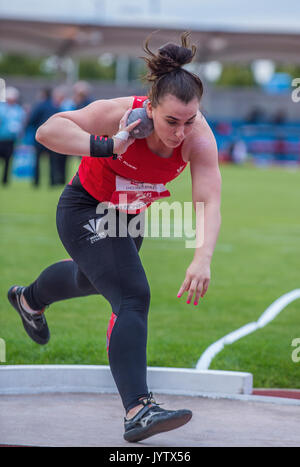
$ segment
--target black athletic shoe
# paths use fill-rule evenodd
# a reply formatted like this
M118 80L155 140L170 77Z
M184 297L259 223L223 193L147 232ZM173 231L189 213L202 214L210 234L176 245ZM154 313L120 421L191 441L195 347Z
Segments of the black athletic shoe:
M180 410L164 410L153 400L151 392L148 398L141 401L144 406L132 419L128 420L124 417L124 424L125 430L124 437L125 441L134 442L140 441L157 434L175 429L187 423L192 418L192 411L184 409Z
M26 331L30 338L40 345L44 345L47 344L50 338L50 334L46 320L43 312L35 314L29 313L25 310L23 308L20 301L22 293L25 287L16 286L12 286L8 292L8 299L12 306L14 307L21 317L25 331Z

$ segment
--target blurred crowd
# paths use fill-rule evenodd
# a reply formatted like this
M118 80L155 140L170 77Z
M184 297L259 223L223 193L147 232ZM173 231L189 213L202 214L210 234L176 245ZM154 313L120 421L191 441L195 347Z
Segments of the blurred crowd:
M5 185L10 181L12 160L18 144L23 144L33 148L34 156L34 163L32 177L32 182L33 186L38 187L40 183L40 160L42 155L49 159L49 186L62 185L66 183L66 174L67 156L56 153L43 146L35 140L35 134L37 129L54 114L64 111L81 109L91 102L91 90L89 84L84 81L79 81L73 85L70 96L70 89L66 86L62 85L52 89L42 89L39 93L35 102L30 109L21 104L21 96L19 90L14 87L6 87L6 102L0 102L0 159L4 161L4 166L2 174L2 184Z
M22 97L18 89L11 87L6 88L6 102L0 102L0 158L3 162L2 182L3 186L9 182L13 165L13 173L17 176L24 176L24 170L18 173L18 161L31 159L32 163L25 176L32 178L32 185L36 187L40 186L40 165L41 157L47 157L49 161L49 186L64 185L66 180L68 157L54 152L38 143L35 139L36 130L54 114L63 111L82 109L93 100L91 96L92 90L89 84L84 81L79 81L70 88L64 85L57 86L53 89L42 89L36 97L35 102L29 107L22 105ZM286 164L300 165L300 121L290 122L281 108L276 114L269 117L259 108L253 108L246 118L237 120L231 119L208 120L215 135L218 147L220 163L232 163L241 165L248 161L261 165Z
M219 119L209 122L215 136L218 147L220 163L227 163L242 164L248 161L260 166L281 165L299 167L300 163L300 120L293 121L289 119L284 109L280 109L272 114L267 114L260 108L254 107L244 119Z

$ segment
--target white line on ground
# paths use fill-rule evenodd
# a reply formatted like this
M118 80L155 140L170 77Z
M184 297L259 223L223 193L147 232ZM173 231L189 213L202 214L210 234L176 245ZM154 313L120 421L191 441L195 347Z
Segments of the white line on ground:
M295 289L279 298L268 307L256 322L251 322L232 332L226 335L208 347L201 356L197 363L196 368L198 370L208 370L213 359L218 353L222 351L225 346L232 343L253 332L265 326L277 316L288 304L297 299L300 298L300 289Z

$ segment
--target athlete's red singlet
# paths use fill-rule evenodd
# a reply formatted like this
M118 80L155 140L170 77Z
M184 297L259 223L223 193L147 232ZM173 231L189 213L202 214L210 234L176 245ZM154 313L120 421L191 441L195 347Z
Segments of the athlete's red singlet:
M136 214L144 210L154 201L161 198L170 196L170 192L166 188L164 184L169 182L175 178L183 171L187 164L183 161L181 153L182 145L174 149L172 155L168 158L163 158L153 153L148 147L146 139L135 139L134 143L130 145L127 151L114 160L111 158L103 158L83 157L80 164L78 172L81 184L89 194L101 202L105 201L111 203L120 210ZM134 96L133 108L141 107L148 96Z

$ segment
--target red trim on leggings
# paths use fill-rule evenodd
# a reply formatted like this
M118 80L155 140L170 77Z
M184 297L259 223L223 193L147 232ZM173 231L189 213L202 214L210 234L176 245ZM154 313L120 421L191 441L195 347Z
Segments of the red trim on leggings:
M109 346L111 334L117 318L117 315L116 315L112 312L109 322L107 332L107 354L109 350Z

